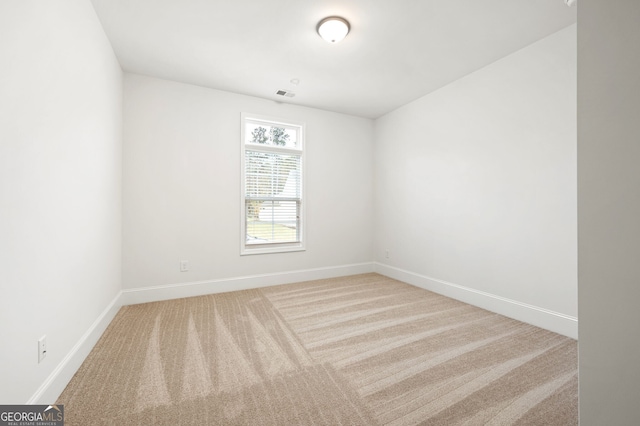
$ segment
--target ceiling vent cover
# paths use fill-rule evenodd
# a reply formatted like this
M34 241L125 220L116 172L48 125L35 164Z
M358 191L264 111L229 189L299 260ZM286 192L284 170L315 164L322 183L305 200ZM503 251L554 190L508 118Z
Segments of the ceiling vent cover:
M276 95L278 95L291 98L295 96L295 93L293 92L288 91L284 90L278 90L276 93Z

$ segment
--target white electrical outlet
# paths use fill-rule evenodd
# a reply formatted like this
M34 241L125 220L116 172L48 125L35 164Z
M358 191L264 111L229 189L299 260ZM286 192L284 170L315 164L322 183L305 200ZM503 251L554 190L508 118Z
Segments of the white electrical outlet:
M385 252L385 258L387 259L391 258L390 257L389 249L386 249Z
M185 272L189 270L189 268L188 261L184 260L181 260L180 263L180 270L181 272Z
M38 363L42 362L45 357L46 357L47 351L46 335L43 335L38 341Z

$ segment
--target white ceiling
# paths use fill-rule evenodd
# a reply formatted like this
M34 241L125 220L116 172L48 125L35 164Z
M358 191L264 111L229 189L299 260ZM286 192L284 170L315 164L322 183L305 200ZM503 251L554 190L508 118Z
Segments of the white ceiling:
M470 73L569 25L576 22L576 7L568 8L562 0L91 0L123 69L127 71L202 86L365 117L375 118ZM329 44L318 36L315 29L321 18L338 14L351 22L351 33L340 44ZM293 99L274 95L278 89L291 90L297 94ZM296 87L290 81L295 78L301 81Z

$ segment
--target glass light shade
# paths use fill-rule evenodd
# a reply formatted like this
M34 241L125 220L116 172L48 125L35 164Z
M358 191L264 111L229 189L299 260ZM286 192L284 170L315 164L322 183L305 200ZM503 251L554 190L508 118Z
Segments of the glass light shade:
M317 31L322 38L328 42L332 43L336 43L344 39L349 32L350 28L348 21L339 17L329 17L324 19L318 24Z

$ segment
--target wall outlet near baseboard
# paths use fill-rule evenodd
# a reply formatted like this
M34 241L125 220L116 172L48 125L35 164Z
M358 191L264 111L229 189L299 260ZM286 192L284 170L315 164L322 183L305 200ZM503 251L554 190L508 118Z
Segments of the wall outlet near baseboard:
M187 272L189 269L188 261L186 260L181 260L180 263L180 271L183 272Z
M47 348L46 335L43 335L38 341L38 363L42 362L43 360L46 356L47 352Z
M389 249L385 249L385 258L388 259L390 258L390 253Z

